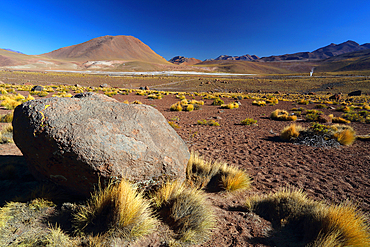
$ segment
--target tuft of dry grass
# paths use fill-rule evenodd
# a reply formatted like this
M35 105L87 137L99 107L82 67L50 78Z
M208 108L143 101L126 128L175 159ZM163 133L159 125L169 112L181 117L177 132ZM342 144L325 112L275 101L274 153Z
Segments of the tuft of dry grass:
M173 111L182 111L183 109L180 103L178 102L170 106L170 110Z
M216 220L211 204L207 200L203 192L195 188L187 188L184 184L177 181L172 182L167 182L158 190L153 195L153 199L161 217L174 231L177 235L177 239L183 242L197 243L205 241L211 235L211 230L215 228Z
M282 121L295 121L297 120L297 116L293 115L289 115L289 113L285 110L283 110L277 109L273 111L270 116L271 119Z
M244 171L234 166L230 166L223 162L207 160L205 160L196 153L191 151L191 156L188 162L187 169L187 177L186 184L194 188L201 189L205 189L213 191L225 190L229 192L244 190L249 189L251 185L252 181L248 174Z
M198 120L197 123L198 125L202 125L215 126L220 126L220 124L216 121L212 119L210 120L202 119L204 120Z
M59 226L55 225L56 226L49 226L49 234L45 236L44 244L48 247L57 247L61 246L66 247L71 247L75 246L73 241L71 240L67 234L63 232Z
M220 168L220 172L221 176L222 186L226 191L230 191L230 192L234 191L245 190L250 188L252 183L251 179L247 173L246 173L242 170L236 167L223 164Z
M191 155L187 165L187 169L186 173L187 177L186 183L190 186L195 188L202 189L206 187L209 184L210 180L218 174L220 167L224 164L220 162L213 162L209 160L206 160L200 157L198 153L194 152L191 152Z
M340 117L333 117L332 120L333 123L350 123L351 121L345 119Z
M242 126L243 125L252 125L257 123L257 120L255 120L252 118L247 118L241 121Z
M356 138L356 135L354 131L349 129L344 129L346 130L343 130L334 134L334 138L336 138L339 143L347 146L352 145Z
M312 247L327 246L370 246L370 229L365 216L356 206L349 202L345 202L338 205L324 206L326 205L320 205L321 208L318 208L318 215L319 215L322 227L320 233L312 245Z
M155 230L157 222L150 208L150 203L146 200L144 198L142 193L136 191L128 181L122 180L119 184L109 183L105 189L99 188L92 196L85 207L81 207L79 211L74 216L74 226L77 233L91 233L95 235L97 234L108 233L108 235L117 235L124 238L137 238L148 234Z
M13 119L13 114L14 112L13 111L9 113L4 115L0 115L0 122L7 123L11 123Z
M221 107L221 108L226 109L234 109L239 108L239 104L235 102L231 102L233 103L226 104L222 104Z
M288 141L296 139L299 135L299 132L305 129L302 126L294 124L292 124L290 125L285 127L282 131L280 135L280 137L284 140L288 140Z
M8 125L3 126L2 130L0 132L0 144L11 143L13 143L13 126L10 124L6 124Z
M172 121L168 121L168 123L172 128L177 129L181 128L179 125Z
M270 193L269 195L255 196L247 199L246 203L246 207L272 223L275 230L275 239L290 247L289 243L299 246L308 246L312 247L327 246L369 246L370 240L369 226L366 217L353 204L346 202L339 205L326 205L322 202L317 202L310 199L300 190L284 188L275 193Z

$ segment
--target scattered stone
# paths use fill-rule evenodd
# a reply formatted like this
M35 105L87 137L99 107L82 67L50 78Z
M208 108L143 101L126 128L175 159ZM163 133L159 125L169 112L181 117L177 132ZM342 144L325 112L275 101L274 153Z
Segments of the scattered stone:
M30 172L39 180L48 179L78 195L90 196L99 180L104 184L109 180L124 177L141 186L148 187L167 179L178 179L182 182L185 178L187 162L190 156L188 149L185 143L167 122L161 113L151 106L134 104L127 105L105 95L92 93L80 93L71 98L60 98L56 97L29 101L22 104L15 109L13 122L14 132L14 141L23 154L29 165Z
M100 85L99 87L104 88L110 88L111 86L105 83L105 84Z
M339 94L335 94L331 96L330 95L329 100L333 100L338 101L342 98L341 97Z
M41 86L35 86L30 90L33 91L42 91L45 89Z
M362 92L361 90L358 90L356 91L351 92L347 95L350 96L361 96Z
M313 92L309 92L308 95L315 95L317 94Z
M319 115L317 120L318 120L319 123L330 123L332 122L332 118L328 117L330 116L324 115Z

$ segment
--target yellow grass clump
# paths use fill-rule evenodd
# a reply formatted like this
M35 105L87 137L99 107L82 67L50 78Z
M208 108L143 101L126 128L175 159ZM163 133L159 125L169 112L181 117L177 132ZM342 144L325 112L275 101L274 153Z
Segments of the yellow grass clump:
M257 120L255 120L252 118L247 118L241 121L242 126L243 125L252 125L257 123Z
M332 122L335 123L350 123L351 121L345 119L340 117L332 117Z
M220 124L216 121L212 119L210 120L203 119L205 120L198 120L197 123L199 125L203 125L216 126L220 126Z
M302 126L294 124L292 124L290 125L285 127L282 131L280 135L280 137L284 140L288 140L288 141L293 139L293 140L297 138L299 136L299 132L305 129Z
M249 189L251 186L252 181L248 174L246 173L242 170L236 167L227 165L228 164L223 164L220 168L221 179L223 188L227 191L237 191Z
M334 134L334 136L340 144L345 145L347 146L352 145L356 138L355 132L353 130L349 129L345 129L341 131Z
M271 221L272 225L275 229L274 238L278 241L274 243L278 246L283 243L285 247L295 243L295 246L308 246L312 247L333 246L370 246L370 238L369 227L366 217L352 204L347 202L339 205L334 205L328 206L321 202L317 202L310 199L300 190L283 188L276 192L261 196L255 196L248 198L245 205L249 210L254 212L267 220Z
M204 241L211 235L211 231L216 227L216 218L211 205L207 200L203 192L195 188L188 188L183 184L177 181L173 182L167 182L158 190L153 195L153 200L157 208L162 219L169 224L170 228L176 233L176 238L183 242L195 243L199 243Z
M125 238L137 238L148 234L155 230L157 223L150 208L150 203L144 199L143 194L139 192L126 180L122 180L119 184L109 183L105 189L99 188L87 203L86 207L81 207L79 211L74 215L74 225L76 232L83 233L101 234L116 235Z
M199 189L206 189L211 191L215 191L224 190L229 192L245 190L250 188L252 181L248 174L244 171L234 166L230 166L223 162L216 161L206 160L200 157L196 152L192 152L189 160L187 166L187 176L186 185Z
M183 109L180 103L178 102L176 103L171 105L170 108L171 111L182 111Z
M289 113L285 110L283 110L277 109L273 111L270 116L271 119L283 121L295 121L297 120L297 116L293 115L289 115Z
M13 114L14 112L13 111L7 114L1 115L0 116L0 122L7 123L11 123L13 119Z

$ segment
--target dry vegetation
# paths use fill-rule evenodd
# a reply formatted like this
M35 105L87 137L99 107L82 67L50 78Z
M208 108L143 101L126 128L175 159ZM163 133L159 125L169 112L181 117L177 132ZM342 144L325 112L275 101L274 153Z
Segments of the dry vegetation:
M114 181L103 188L98 188L94 195L84 202L79 201L69 202L65 195L42 186L25 196L10 200L0 208L0 242L2 246L89 246L128 245L147 235L152 236L159 229L164 231L161 241L167 246L204 243L212 236L219 222L215 208L208 198L211 192L224 197L253 188L252 178L247 172L236 165L229 165L222 161L203 158L193 151L187 166L186 182L169 181L153 191L140 191L128 181ZM349 124L354 121L363 124L370 124L370 96L349 97L345 95L338 101L330 100L327 87L335 88L335 92L347 93L360 87L366 93L370 93L370 79L366 77L333 77L324 73L322 78L280 76L232 77L216 80L212 77L180 77L136 76L114 77L99 75L5 71L0 71L0 79L7 84L0 84L0 99L2 108L6 113L0 115L1 128L0 143L12 142L12 109L23 102L42 97L70 97L74 94L84 92L99 92L111 97L119 95L137 95L138 99L130 103L139 105L143 99L149 99L152 104L166 97L172 97L179 101L166 107L168 111L182 111L186 114L201 109L207 99L213 101L209 104L219 111L237 111L240 99L248 99L251 105L270 107L286 101L292 102L293 109L276 109L268 116L273 120L313 122L309 128L295 123L285 127L279 136L284 140L297 142L302 137L320 136L322 141L334 140L343 145L350 145L357 139L367 140L367 135L356 136L355 130L348 125L316 123L323 109L332 113L329 117L333 123ZM370 242L368 220L359 208L348 202L337 205L330 205L310 199L302 191L285 189L265 196L246 197L245 208L271 222L274 230L267 235L278 247L301 243L294 246L369 246ZM15 164L0 165L1 179L7 182L22 175ZM235 119L235 125L253 125L246 128L258 127L257 120L243 115L243 119ZM194 120L194 125L221 126L218 122L212 119ZM176 129L180 129L180 117L173 117L168 123ZM32 85L44 85L42 92L31 92ZM52 219L58 213L65 216L68 222ZM139 87L148 86L159 90L143 90ZM302 108L314 104L318 110ZM98 87L105 83L113 87ZM317 92L310 95L301 92ZM191 139L196 133L189 133Z

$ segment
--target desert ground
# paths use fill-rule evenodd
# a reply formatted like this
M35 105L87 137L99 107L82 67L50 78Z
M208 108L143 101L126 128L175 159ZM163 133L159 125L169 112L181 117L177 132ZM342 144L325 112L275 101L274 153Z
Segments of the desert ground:
M213 230L210 239L198 246L275 246L275 240L267 235L273 229L270 222L245 209L245 200L252 195L274 192L283 187L302 189L310 198L330 204L337 204L349 200L358 205L359 209L367 215L370 213L370 176L368 171L370 163L370 141L356 140L351 146L327 147L318 148L284 141L279 137L283 128L293 122L272 120L269 115L276 109L283 109L292 112L292 108L316 109L320 98L324 101L335 93L342 93L342 103L347 98L349 103L364 102L368 104L370 97L363 93L370 93L369 77L319 77L238 77L226 78L199 76L156 77L146 76L117 77L98 75L73 75L66 73L57 73L19 72L1 71L0 81L16 85L26 84L35 85L73 85L78 84L85 87L96 87L105 83L113 87L136 89L147 86L151 89L176 92L196 92L231 93L251 96L247 98L221 98L226 103L239 101L239 109L223 109L219 106L212 105L213 99L207 99L197 94L187 94L185 98L205 101L200 109L189 112L170 111L170 106L179 101L176 93L164 95L162 99L150 99L145 95L138 95L133 91L127 95L116 94L111 96L122 102L126 100L130 102L137 100L145 104L153 106L161 112L167 120L175 123L180 127L175 129L187 144L189 149L197 152L206 159L221 160L246 171L252 178L252 187L248 190L232 193L207 193L208 200L212 203L217 216L217 227ZM19 196L23 196L30 189L37 187L39 183L29 176L25 170L19 178L15 178L10 184L4 182L7 178L1 177L2 195L0 201L1 206ZM14 143L0 145L0 167L12 164L26 170L26 165L21 153ZM136 242L136 246L167 246L159 232ZM357 135L366 135L370 133L369 123L352 122L348 124L356 131ZM257 98L262 100L271 97L282 98L276 105L257 106L251 103ZM325 104L333 108L319 109L326 115L332 114L336 117L342 116L343 112L334 110L341 105ZM71 232L70 225L57 217L51 223L58 223L66 233ZM220 126L197 125L198 120L216 120ZM303 115L298 117L297 124L307 127L312 124ZM347 97L347 93L362 88L363 96L357 97ZM258 122L253 125L243 125L239 123L246 118L252 118ZM58 206L47 214L57 214L61 212L61 206ZM311 102L306 105L297 104L300 98ZM1 107L0 114L5 114L11 111ZM29 95L28 91L15 91L23 95ZM50 93L45 97L50 97L54 93ZM99 88L98 93L105 93ZM0 123L1 128L6 123Z

